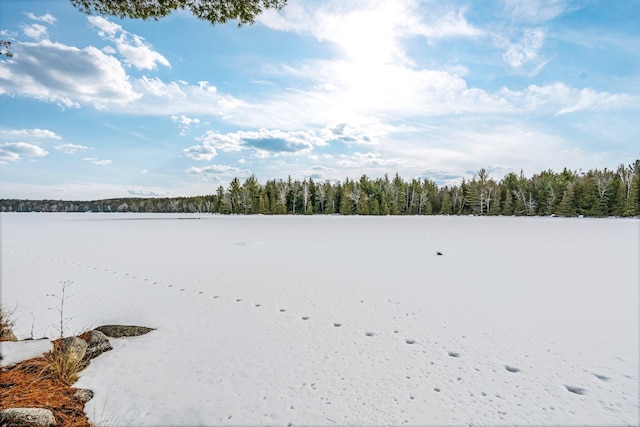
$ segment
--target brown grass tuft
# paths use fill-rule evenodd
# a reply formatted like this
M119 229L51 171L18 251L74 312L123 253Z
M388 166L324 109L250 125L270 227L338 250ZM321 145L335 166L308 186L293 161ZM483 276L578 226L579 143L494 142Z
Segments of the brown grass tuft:
M70 385L76 380L79 370L84 367L66 360L61 349L61 340L54 341L54 350L40 357L24 361L13 366L0 369L0 409L24 407L42 408L49 409L53 414L58 425L73 427L87 427L91 426L84 412L84 403L78 398L73 395L73 390Z
M62 351L60 339L59 340L54 341L54 350L45 354L44 357L47 361L48 364L47 369L55 378L64 384L69 386L77 381L79 372L87 366L86 362L82 360L72 360L66 352Z
M0 341L15 341L15 336L13 333L14 322L11 319L11 317L14 313L14 311L9 311L5 309L0 307Z

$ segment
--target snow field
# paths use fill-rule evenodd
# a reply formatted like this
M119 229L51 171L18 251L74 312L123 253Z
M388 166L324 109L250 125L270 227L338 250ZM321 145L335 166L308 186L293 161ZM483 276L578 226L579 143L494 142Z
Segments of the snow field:
M118 425L248 425L494 424L597 425L638 424L638 294L639 224L638 220L531 218L387 217L207 217L182 221L178 215L36 214L0 215L2 230L2 303L17 307L16 334L28 338L34 313L34 337L57 334L56 301L45 294L59 292L59 281L73 280L66 308L68 333L109 323L136 324L158 328L147 336L112 340L114 350L92 361L75 386L94 389L96 395L86 408L91 419Z

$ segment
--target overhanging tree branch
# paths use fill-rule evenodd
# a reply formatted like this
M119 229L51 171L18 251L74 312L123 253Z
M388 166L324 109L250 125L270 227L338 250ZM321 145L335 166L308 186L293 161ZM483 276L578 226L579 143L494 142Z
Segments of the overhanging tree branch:
M70 0L73 6L84 13L91 15L102 15L115 16L120 18L149 19L157 20L168 15L177 10L188 10L197 18L208 22L214 25L224 23L231 20L238 20L238 27L247 24L253 24L258 15L269 9L280 10L286 6L287 0Z

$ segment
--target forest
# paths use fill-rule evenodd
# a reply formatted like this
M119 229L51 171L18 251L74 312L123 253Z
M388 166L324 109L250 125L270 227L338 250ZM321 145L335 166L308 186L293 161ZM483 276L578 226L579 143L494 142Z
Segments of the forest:
M391 179L387 174L382 178L372 179L364 175L357 179L317 182L312 179L292 180L273 179L261 184L254 174L243 180L235 177L227 187L219 186L214 194L190 197L158 198L124 198L88 201L0 199L0 212L132 212L155 213L195 213L289 215L303 214L380 215L473 215L592 217L634 217L640 215L640 159L627 166L621 164L614 170L590 170L586 172L571 171L565 168L562 172L544 171L527 178L522 174L508 173L499 181L490 178L486 170L481 168L470 180L464 180L458 185L440 187L428 178L404 180L396 173Z

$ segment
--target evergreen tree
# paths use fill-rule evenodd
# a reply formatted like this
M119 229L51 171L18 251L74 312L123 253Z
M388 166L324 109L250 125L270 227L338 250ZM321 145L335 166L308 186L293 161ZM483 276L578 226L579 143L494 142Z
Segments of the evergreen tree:
M629 188L629 194L626 200L625 207L623 213L623 215L627 217L640 215L640 176L636 175L634 179L633 179Z
M440 213L444 215L448 215L452 214L452 204L451 197L448 190L446 188L442 199L442 203Z
M386 195L385 193L382 193L381 200L381 206L380 211L381 215L389 215L391 214L390 211Z
M491 215L495 216L500 215L501 211L501 194L499 186L495 185L493 187L493 197L491 201L491 203L489 207L488 214Z
M358 206L358 210L357 211L358 215L369 215L370 213L368 199L365 193L363 191L360 195Z
M573 217L576 213L576 209L575 205L573 185L569 183L562 197L561 201L558 207L557 212L560 216L567 217Z
M505 192L505 194L504 201L502 205L501 214L505 216L512 216L514 213L514 208L512 191L507 188Z
M373 215L380 215L380 206L377 198L376 197L372 197L370 200L370 214Z

